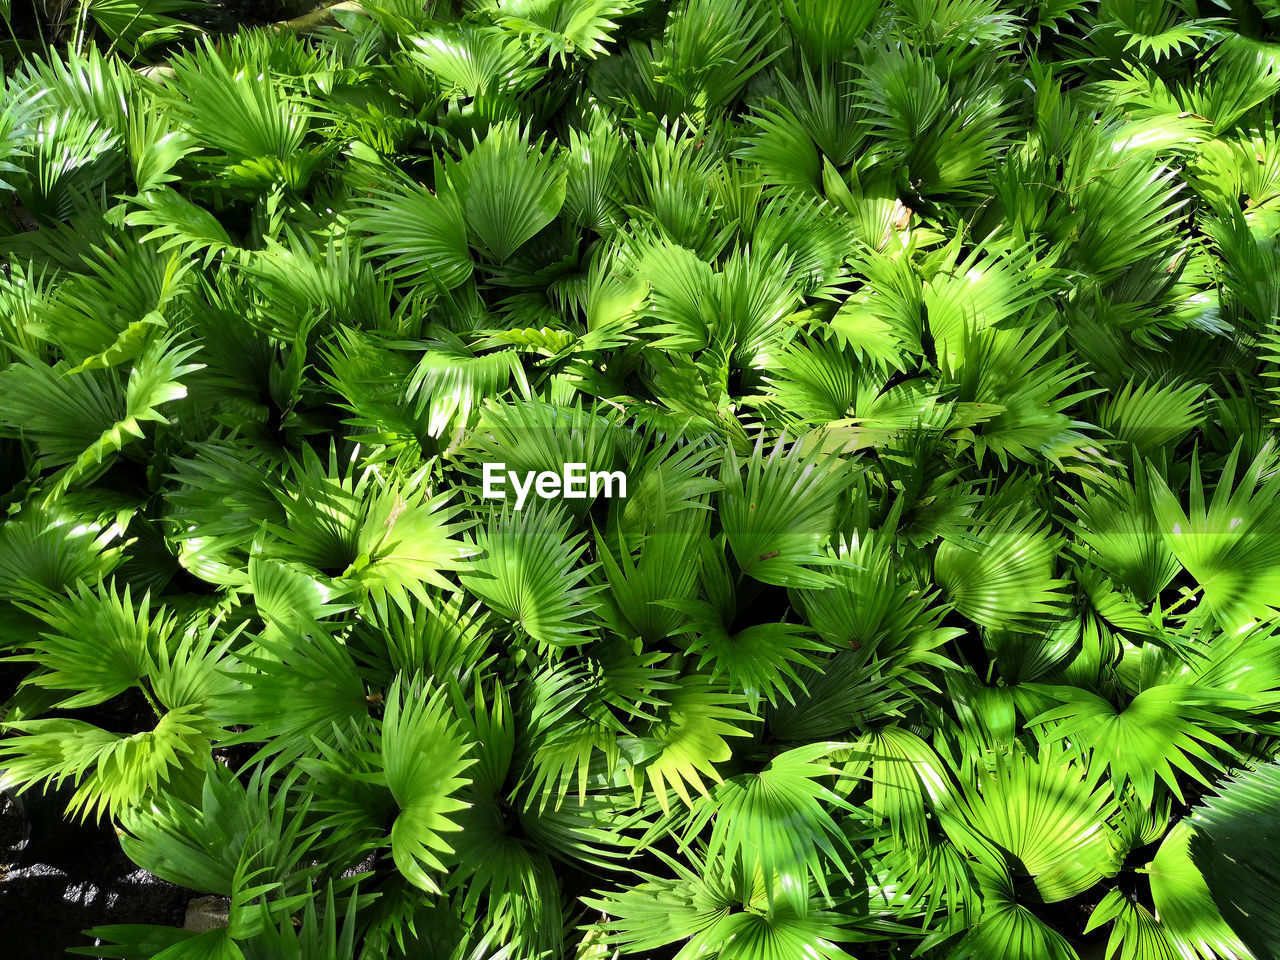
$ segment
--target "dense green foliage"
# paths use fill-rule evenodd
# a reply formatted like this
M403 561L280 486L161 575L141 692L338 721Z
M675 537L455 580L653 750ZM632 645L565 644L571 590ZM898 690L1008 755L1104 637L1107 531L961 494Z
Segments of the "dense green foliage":
M0 627L7 682L0 767L7 788L54 792L70 817L113 821L133 862L170 882L231 899L230 927L197 935L155 926L102 928L88 954L162 960L605 960L616 956L783 960L833 958L1231 960L1274 949L1278 915L1274 788L1234 786L1194 813L1220 779L1271 760L1280 745L1280 244L1280 6L1164 0L481 0L361 0L314 30L247 29L212 41L171 20L187 3L81 3L70 40L11 69L0 116L6 262L0 281ZM628 475L627 497L514 502L482 498L483 463L521 472L578 463Z

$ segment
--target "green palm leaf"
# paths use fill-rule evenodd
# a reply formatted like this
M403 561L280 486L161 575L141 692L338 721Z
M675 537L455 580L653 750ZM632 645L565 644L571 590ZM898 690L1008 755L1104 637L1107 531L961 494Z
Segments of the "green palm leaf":
M1280 917L1276 901L1276 878L1280 876L1280 861L1274 840L1276 830L1273 796L1280 779L1280 766L1272 762L1223 783L1214 795L1192 813L1191 823L1196 830L1190 841L1191 860L1203 875L1210 895L1228 924L1258 960L1270 960L1277 955Z
M837 497L853 477L848 463L826 456L819 447L806 452L800 443L792 443L789 448L781 438L766 456L764 436L759 437L746 463L745 478L735 451L729 450L720 473L724 489L719 496L720 517L738 568L759 581L785 586L810 587L830 582L828 575L811 568L830 565L830 558L821 551L832 530Z
M1043 900L1053 902L1074 896L1119 869L1108 821L1116 809L1110 784L1101 781L1101 770L1071 759L1067 751L1044 743L1037 758L1021 750L995 759L994 771L979 770L973 783L966 786L963 798L953 814L949 809L942 823L958 844L980 858L986 854L985 847L1008 859L1009 868L1030 877Z
M1143 803L1151 802L1157 776L1177 798L1183 799L1175 769L1207 786L1206 776L1193 761L1199 761L1210 769L1222 769L1209 747L1230 756L1232 747L1206 727L1224 723L1211 709L1223 698L1214 692L1181 685L1157 685L1141 690L1122 711L1094 693L1074 688L1055 688L1053 692L1067 698L1067 703L1044 712L1032 721L1037 724L1055 724L1052 731L1061 738L1078 738L1093 749L1095 758L1109 763L1116 789L1130 781Z
M460 775L476 761L468 757L470 748L459 727L458 721L449 715L445 694L440 688L430 689L419 677L405 684L398 677L386 694L387 709L382 723L381 758L386 784L399 808L390 833L391 850L397 868L412 884L428 892L438 893L441 889L432 874L444 869L443 855L454 853L445 835L462 829L457 815L468 805L456 795L467 781Z
M1241 940L1226 924L1214 903L1204 879L1191 859L1190 846L1194 831L1190 823L1183 819L1166 835L1148 869L1152 897L1156 916L1167 935L1185 956L1190 950L1205 960L1248 960L1252 955Z
M1062 590L1066 582L1053 576L1058 544L1036 515L1012 507L995 518L989 527L980 528L975 532L981 543L979 548L947 539L939 546L934 562L934 575L950 601L960 613L976 623L989 628L1031 628L1062 614L1066 597Z
M569 522L562 512L555 508L534 506L519 512L508 508L479 529L472 541L479 556L460 571L460 580L496 613L517 625L540 645L570 645L583 642L582 634L590 628L583 620L593 607L591 597L600 588L582 585L590 569L574 565L587 548L581 534L569 537Z
M714 818L707 850L710 857L720 857L742 871L741 876L753 881L757 874L762 878L767 900L772 904L776 897L789 897L794 890L806 890L809 877L825 890L827 875L834 868L843 872L852 849L829 810L851 810L851 806L819 781L838 772L826 761L832 745L818 743L790 750L774 757L761 771L734 776L718 784L696 812L688 831L697 832L705 818Z
M470 242L483 256L499 264L506 262L518 249L552 221L560 211L565 199L565 169L553 152L531 142L529 132L509 123L499 123L491 127L486 137L479 141L459 161L443 164L438 176L456 198L464 217Z
M1235 485L1235 475L1241 449L1238 445L1229 455L1207 507L1198 455L1192 462L1189 506L1185 512L1165 481L1154 474L1153 507L1167 545L1200 586L1203 596L1199 606L1227 629L1238 629L1257 620L1273 619L1280 604L1280 559L1275 555L1276 545L1272 533L1280 519L1280 478L1270 471L1274 456L1269 444L1257 456Z

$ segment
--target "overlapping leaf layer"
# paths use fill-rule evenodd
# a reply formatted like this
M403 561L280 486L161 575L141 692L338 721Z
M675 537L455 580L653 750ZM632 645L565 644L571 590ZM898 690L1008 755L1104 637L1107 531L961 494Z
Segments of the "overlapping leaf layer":
M136 926L98 929L88 955L163 960L897 959L1266 958L1279 913L1272 853L1249 866L1248 822L1263 824L1260 776L1191 813L1225 775L1267 763L1280 748L1280 243L1280 6L1171 0L361 0L281 27L199 38L178 19L187 3L86 3L60 46L31 51L3 88L0 185L7 214L0 293L0 610L6 682L0 784L118 826L127 856L161 878L230 900L230 926L204 933ZM626 475L626 496L484 498L484 465L521 475L576 465Z

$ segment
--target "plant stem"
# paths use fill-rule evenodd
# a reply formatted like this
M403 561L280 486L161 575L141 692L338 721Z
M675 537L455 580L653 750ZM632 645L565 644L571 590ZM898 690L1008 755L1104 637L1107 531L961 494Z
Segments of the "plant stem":
M75 52L78 57L82 55L87 32L87 24L89 7L91 0L80 0L80 5L77 14L73 43Z
M152 693L148 687L147 681L143 678L139 678L138 687L158 720L164 716L164 712Z

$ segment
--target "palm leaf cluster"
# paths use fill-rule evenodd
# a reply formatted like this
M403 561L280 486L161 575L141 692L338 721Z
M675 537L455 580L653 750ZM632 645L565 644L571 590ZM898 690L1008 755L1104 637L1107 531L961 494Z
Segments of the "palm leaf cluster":
M167 46L161 66L143 64L143 36L102 16L180 13L179 4L89 4L73 47L39 49L5 79L0 145L6 257L0 283L0 463L5 474L0 576L6 677L0 781L117 826L127 856L156 876L230 901L229 926L204 933L144 925L97 928L87 955L162 960L605 960L612 957L1239 960L1275 951L1274 767L1280 741L1280 113L1276 5L1139 0L361 0L309 32L265 28ZM484 463L523 473L578 463L628 476L627 496L514 502L482 497Z

